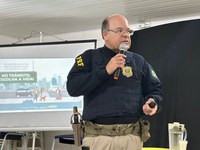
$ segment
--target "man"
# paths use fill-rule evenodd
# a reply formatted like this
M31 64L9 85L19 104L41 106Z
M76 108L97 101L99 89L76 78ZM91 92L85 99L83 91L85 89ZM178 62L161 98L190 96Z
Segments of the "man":
M129 48L131 44L130 36L134 33L129 27L128 21L124 16L115 14L104 19L102 23L102 36L105 42L105 46L94 50L87 50L76 58L76 61L68 76L67 85L68 93L72 96L77 96L84 95L84 100L83 119L85 122L85 137L83 140L83 146L88 146L92 150L141 150L143 146L143 142L148 139L148 122L142 121L140 120L143 115L154 115L160 108L162 97L161 83L151 66L146 61L142 56L131 52L127 52L119 53L119 49ZM117 81L112 77L120 67L121 71ZM152 108L148 105L152 102L156 103L155 107Z

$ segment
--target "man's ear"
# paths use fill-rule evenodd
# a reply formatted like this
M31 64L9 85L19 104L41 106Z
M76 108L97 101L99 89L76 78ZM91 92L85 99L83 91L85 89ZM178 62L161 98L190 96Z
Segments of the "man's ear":
M103 39L106 40L107 40L109 35L108 36L108 32L104 31L102 35Z

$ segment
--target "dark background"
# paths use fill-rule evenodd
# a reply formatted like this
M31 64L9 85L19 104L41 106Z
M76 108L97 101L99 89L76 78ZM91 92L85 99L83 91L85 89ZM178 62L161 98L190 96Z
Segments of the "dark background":
M163 107L162 111L154 116L148 118L151 124L151 139L143 145L145 146L160 147L169 147L168 138L168 123L178 122L185 125L188 133L188 145L187 150L200 150L200 117L199 113L200 109L200 87L199 89L200 81L200 20L190 20L192 21L187 21L158 26L142 30L135 32L132 38L132 48L129 50L142 55L152 65L161 81L163 86L164 96Z

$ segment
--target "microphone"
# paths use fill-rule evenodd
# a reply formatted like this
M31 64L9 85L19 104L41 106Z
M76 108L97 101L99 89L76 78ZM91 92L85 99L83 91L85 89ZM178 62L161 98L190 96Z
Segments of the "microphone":
M126 43L121 43L119 47L119 52L120 54L124 54L127 50L129 47ZM117 80L119 79L120 71L121 73L121 68L118 67L115 71L113 77L116 81Z

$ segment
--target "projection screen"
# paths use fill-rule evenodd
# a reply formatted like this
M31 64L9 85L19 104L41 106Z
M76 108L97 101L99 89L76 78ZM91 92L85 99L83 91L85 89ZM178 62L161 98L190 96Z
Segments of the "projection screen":
M72 110L73 106L78 106L79 110L81 111L83 107L83 101L82 96L78 97L70 97L66 90L66 85L67 75L74 63L75 57L87 50L96 48L96 40L82 40L80 41L69 41L45 43L22 44L14 45L0 45L0 119L0 130L16 130L14 129L23 130L52 130L71 129L70 118L72 114Z

